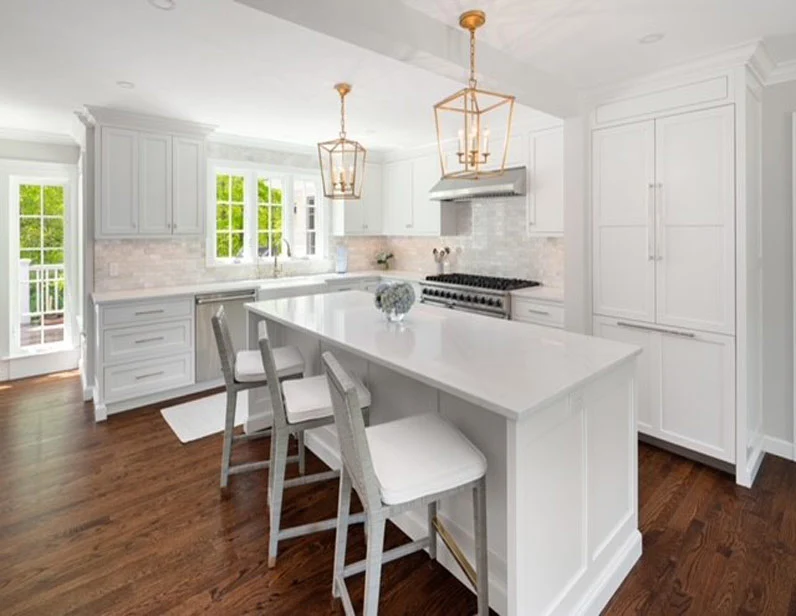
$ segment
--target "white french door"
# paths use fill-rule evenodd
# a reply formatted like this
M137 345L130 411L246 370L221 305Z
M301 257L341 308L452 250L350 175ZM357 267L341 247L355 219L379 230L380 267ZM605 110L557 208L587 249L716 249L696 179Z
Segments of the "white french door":
M12 177L10 184L11 242L9 287L11 326L11 352L16 355L63 347L70 344L66 265L67 235L67 210L70 198L68 180L64 178L53 179Z

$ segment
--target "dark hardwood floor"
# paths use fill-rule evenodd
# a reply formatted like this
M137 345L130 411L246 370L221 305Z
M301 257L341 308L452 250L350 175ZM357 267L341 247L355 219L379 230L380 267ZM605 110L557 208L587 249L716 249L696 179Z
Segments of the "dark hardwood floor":
M154 408L124 414L96 426L89 406L82 403L77 375L65 374L0 384L0 614L196 614L338 615L343 611L330 595L333 531L282 543L277 569L266 569L267 529L265 473L235 477L225 495L218 490L220 436L182 446ZM753 491L738 488L728 475L640 444L640 500L644 555L604 613L610 614L796 614L796 465L768 456ZM424 554L417 554L384 567L381 613L385 615L474 614L475 604L468 590ZM335 515L336 483L293 489L286 500L285 523L291 525ZM240 446L241 459L265 456L267 440ZM350 536L350 559L364 556L364 539L360 526ZM390 547L405 539L393 526L386 536ZM350 584L355 602L361 601L362 576ZM313 458L309 469L320 469L322 463Z

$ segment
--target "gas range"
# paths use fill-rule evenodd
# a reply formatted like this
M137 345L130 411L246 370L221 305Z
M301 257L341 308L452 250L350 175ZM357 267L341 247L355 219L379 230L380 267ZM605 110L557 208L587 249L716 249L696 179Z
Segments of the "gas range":
M511 316L510 290L539 286L539 282L519 279L454 273L427 276L420 284L421 290L420 302L432 305L438 305L453 309L469 311L507 319Z

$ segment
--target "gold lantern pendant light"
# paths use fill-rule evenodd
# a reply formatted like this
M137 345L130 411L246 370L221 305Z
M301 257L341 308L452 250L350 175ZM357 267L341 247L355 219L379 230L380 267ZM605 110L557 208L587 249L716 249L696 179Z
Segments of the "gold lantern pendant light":
M339 94L341 103L341 130L337 139L318 143L318 149L325 197L330 199L351 200L360 199L364 177L364 166L366 154L365 148L359 143L346 138L345 121L345 98L352 88L350 84L344 83L338 83L334 87Z
M460 15L459 25L469 31L470 45L470 69L468 86L434 105L442 178L476 179L502 174L506 166L508 147L515 97L479 89L477 84L475 67L476 51L475 31L485 24L486 18L484 11L472 10ZM500 131L497 142L502 150L490 151L490 126ZM506 132L501 139L503 126Z

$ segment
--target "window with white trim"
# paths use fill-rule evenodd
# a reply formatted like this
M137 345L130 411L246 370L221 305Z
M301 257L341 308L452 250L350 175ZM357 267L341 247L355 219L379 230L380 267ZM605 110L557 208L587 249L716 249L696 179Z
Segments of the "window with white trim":
M322 206L321 178L318 174L279 170L211 163L210 168L214 189L209 209L215 216L208 226L208 248L212 261L218 263L249 263L287 255L288 246L293 259L324 257L325 219Z

